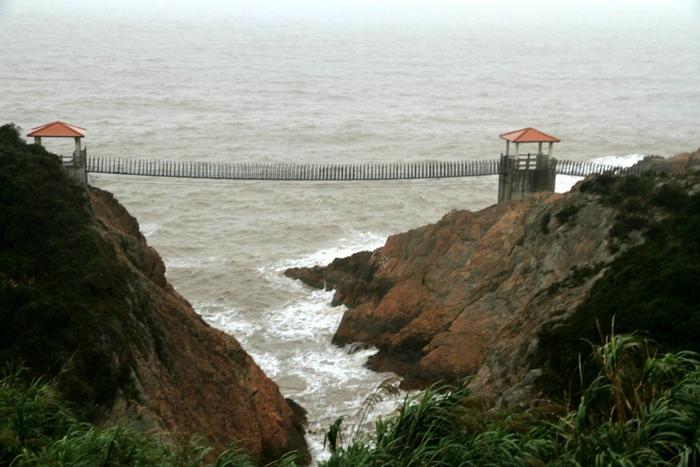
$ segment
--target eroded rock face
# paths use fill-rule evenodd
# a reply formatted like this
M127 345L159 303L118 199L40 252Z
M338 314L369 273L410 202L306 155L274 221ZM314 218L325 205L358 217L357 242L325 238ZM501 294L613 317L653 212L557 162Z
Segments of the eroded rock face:
M323 282L336 288L334 302L349 305L332 341L340 345L358 341L376 346L381 350L368 361L371 369L396 371L405 377L406 387L422 386L431 381L457 379L477 372L497 347L518 348L532 337L542 319L553 318L576 305L601 269L615 257L608 247L607 235L615 217L610 209L593 202L585 195L540 194L523 200L499 204L478 212L453 211L437 223L389 237L385 245L374 252L355 255L355 260L336 260L324 270L290 271L289 275L300 278L312 286ZM347 267L366 272L357 279ZM366 288L372 292L363 295L357 291ZM490 379L486 368L481 379ZM580 280L571 280L579 272ZM595 272L587 270L594 264Z
M113 250L115 260L130 270L129 281L130 296L120 297L128 303L131 311L125 321L116 324L124 335L125 346L115 358L128 362L134 393L120 393L109 415L110 421L141 421L146 428L159 428L169 433L184 435L200 434L219 452L232 442L249 451L257 462L266 463L289 451L306 452L303 424L303 409L283 398L276 384L268 378L234 338L207 325L194 311L189 303L173 289L164 276L165 268L157 252L147 245L135 219L107 192L94 188L89 188L89 199L97 221L94 227L107 245Z
M375 253L362 251L345 258L338 258L326 267L315 266L310 268L289 268L283 273L288 277L301 280L311 287L328 290L337 289L332 302L332 306L343 304L353 307L367 301L378 302L395 283L375 277L377 269L373 256Z
M502 403L523 401L542 393L536 383L541 370L530 366L542 326L566 320L585 299L590 289L614 259L644 240L639 232L632 231L622 239L613 230L621 212L593 195L575 190L566 194L540 193L524 199L495 205L478 212L452 211L437 223L389 237L384 247L335 261L326 267L289 270L287 274L315 287L336 288L333 303L348 306L332 342L339 345L360 342L376 346L380 351L367 361L370 369L395 371L404 377L404 387L422 387L437 380L454 380L473 375L476 390L495 396ZM678 166L687 171L687 160L700 159L696 153L662 163L650 162L671 171Z

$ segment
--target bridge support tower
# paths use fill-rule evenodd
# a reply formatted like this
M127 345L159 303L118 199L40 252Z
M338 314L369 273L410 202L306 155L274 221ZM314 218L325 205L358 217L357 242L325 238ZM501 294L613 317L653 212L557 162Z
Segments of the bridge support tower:
M556 174L556 161L552 157L553 143L561 141L557 138L532 128L526 128L499 135L502 139L506 140L506 153L501 155L499 176L498 203L514 199L521 199L531 193L546 191L553 192L555 188ZM520 154L520 145L524 143L538 143L537 153ZM547 153L542 152L544 142L548 143ZM514 143L515 149L511 155L511 143Z

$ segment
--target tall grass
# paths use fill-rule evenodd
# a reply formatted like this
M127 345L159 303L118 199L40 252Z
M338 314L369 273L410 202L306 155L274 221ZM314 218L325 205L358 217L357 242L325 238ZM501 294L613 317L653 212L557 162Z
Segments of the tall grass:
M397 416L377 420L374 432L367 436L355 436L347 446L338 446L324 466L453 466L457 465L492 466L536 466L543 465L566 466L660 466L669 465L690 466L700 464L700 363L696 354L685 352L656 355L650 342L633 335L610 336L603 345L594 347L591 359L598 368L598 374L587 386L577 406L569 409L560 405L542 405L518 411L493 408L471 395L466 387L433 386L419 396L406 400Z
M100 428L79 421L56 390L53 383L40 379L26 380L26 372L20 369L7 369L0 379L0 466L105 466L142 466L187 467L211 466L220 467L252 467L256 465L248 454L233 445L213 461L209 460L211 451L202 440L196 437L183 439L176 442L162 440L158 436L127 426ZM302 459L298 455L290 454L273 464L280 467L293 466Z

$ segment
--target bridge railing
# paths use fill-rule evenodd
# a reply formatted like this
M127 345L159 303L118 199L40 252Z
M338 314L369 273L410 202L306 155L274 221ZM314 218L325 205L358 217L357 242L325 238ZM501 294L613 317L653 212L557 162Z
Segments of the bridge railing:
M626 167L604 164L600 164L589 162L562 160L556 160L556 173L562 175L568 175L585 177L594 174L632 175L640 175L646 170L638 166Z
M257 180L322 181L349 180L395 180L497 175L499 168L499 160L463 161L448 162L444 161L397 163L324 164L201 162L92 157L88 161L88 172L97 173L164 177Z
M497 175L502 169L500 160L429 161L425 162L336 164L304 163L266 163L185 161L100 157L91 156L87 160L87 171L93 173L162 177L249 180L307 181L339 181L427 179ZM580 176L585 176L597 173L606 173L624 175L641 173L642 169L635 167L628 168L577 161L555 160L556 174Z

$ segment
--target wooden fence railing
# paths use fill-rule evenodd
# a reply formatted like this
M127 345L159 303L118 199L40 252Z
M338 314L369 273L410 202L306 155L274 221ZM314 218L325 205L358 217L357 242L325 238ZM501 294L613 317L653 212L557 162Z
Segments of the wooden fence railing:
M638 166L624 167L588 162L561 160L556 160L556 173L563 175L581 176L583 177L594 174L602 174L606 173L618 175L639 175L647 169Z
M88 172L95 173L165 177L224 179L246 180L315 181L394 180L477 176L497 175L500 163L496 160L445 162L440 161L407 163L368 163L364 164L260 163L197 162L94 157L89 159L87 168Z
M425 179L498 175L501 170L500 160L442 161L394 163L323 164L309 163L268 163L181 161L167 160L99 157L89 157L87 161L87 171L92 173L161 177L248 180L313 181L394 180ZM595 173L605 173L624 174L639 173L640 169L619 167L574 161L556 160L556 170L558 174L585 176Z

